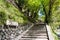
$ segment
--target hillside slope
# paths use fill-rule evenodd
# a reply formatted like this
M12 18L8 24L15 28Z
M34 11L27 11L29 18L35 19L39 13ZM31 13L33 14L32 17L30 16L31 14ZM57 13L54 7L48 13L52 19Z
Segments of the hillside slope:
M14 21L20 22L19 23L23 23L27 21L27 19L25 17L17 8L14 7L11 3L8 3L6 0L0 0L0 16L3 13L7 15L5 17L6 17L6 21L7 19L10 19ZM3 20L3 19L0 19ZM1 21L0 21L1 24ZM3 12L1 13L1 12ZM3 18L5 18L3 17ZM2 18L2 17L1 17ZM17 19L18 19L18 20Z

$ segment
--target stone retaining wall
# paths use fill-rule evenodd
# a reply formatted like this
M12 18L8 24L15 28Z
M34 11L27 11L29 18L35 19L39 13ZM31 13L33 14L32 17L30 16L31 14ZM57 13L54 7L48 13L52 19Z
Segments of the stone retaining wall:
M25 25L19 25L18 28L14 28L4 29L0 30L0 40L12 40L18 36L18 35L22 35L20 34L22 33L33 24L27 24Z

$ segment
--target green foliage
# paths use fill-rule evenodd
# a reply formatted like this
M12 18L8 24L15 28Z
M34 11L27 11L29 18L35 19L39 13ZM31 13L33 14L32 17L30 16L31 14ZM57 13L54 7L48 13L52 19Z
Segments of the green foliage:
M27 0L26 6L32 11L38 11L39 7L40 9L40 4L41 4L40 0Z
M21 7L26 8L32 11L34 11L35 9L35 11L39 9L37 8L39 8L41 3L40 0L17 0L20 6L23 6Z
M27 19L22 18L25 16L21 13L21 12L10 3L9 3L5 0L0 0L0 15L4 15L1 17L0 18L0 22L2 22L4 24L7 19L10 19L19 23L23 23L27 22ZM3 16L5 15L5 17ZM5 21L4 22L4 20L5 20Z
M54 4L53 5L51 13L52 13L51 16L51 21L50 25L52 29L54 32L55 33L56 33L56 29L59 27L60 23L60 0L56 0ZM58 38L56 34L55 35L55 39L58 40Z
M60 25L60 10L59 12L60 8L60 1L58 0L56 0L54 4L52 9L52 13L51 18L52 22L55 26L56 27Z
M2 12L0 12L0 25L4 24L6 22L7 18L7 17L6 13Z
M16 1L22 9L22 10L27 11L27 12L24 13L27 14L28 11L28 13L29 15L29 11L32 18L30 19L36 20L38 17L38 12L40 8L40 4L41 4L40 0L16 0ZM27 19L29 19L28 17Z

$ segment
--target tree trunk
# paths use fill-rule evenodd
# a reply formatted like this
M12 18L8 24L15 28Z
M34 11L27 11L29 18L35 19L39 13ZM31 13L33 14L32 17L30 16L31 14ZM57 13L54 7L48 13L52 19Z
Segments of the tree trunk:
M23 12L23 10L22 12L23 8L20 4L19 6L19 3L15 2L17 1L11 0L13 1L9 0L7 1L9 2L17 8L18 8L20 12L24 14L24 15L28 20L29 21L34 23L35 21L36 23L35 19L33 19L37 16L33 15L29 16L29 12L30 12L28 8L27 10ZM32 18L33 16L34 18Z

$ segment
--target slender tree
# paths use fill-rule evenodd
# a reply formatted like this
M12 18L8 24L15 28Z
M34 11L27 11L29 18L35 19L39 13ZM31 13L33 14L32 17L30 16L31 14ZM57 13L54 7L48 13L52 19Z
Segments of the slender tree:
M46 1L42 0L41 3L43 4L41 4L43 8L43 12L45 13L45 23L49 24L51 22L51 18L53 6L56 0L44 0Z
M38 12L40 8L40 0L6 0L11 3L17 8L21 11L20 12L24 14L30 22L36 22L36 20L38 17Z

